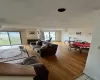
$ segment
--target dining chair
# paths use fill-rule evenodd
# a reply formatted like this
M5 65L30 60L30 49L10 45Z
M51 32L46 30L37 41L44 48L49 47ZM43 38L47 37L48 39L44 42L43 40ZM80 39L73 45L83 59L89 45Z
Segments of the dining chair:
M72 45L74 41L68 41L69 44L68 51L71 51L72 49L76 49L75 46Z

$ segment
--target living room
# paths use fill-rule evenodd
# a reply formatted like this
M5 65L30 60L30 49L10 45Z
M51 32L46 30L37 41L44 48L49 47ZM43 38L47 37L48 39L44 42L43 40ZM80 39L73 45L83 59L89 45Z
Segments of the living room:
M69 37L71 37L75 42L75 40L83 42L85 41L91 43L92 35L92 28L91 27L87 27L83 28L67 28L66 30L58 29L59 30L55 29L32 29L34 28L28 29L15 29L11 28L7 29L6 28L2 28L0 36L4 36L2 37L1 37L3 41L1 41L1 52L3 51L3 55L1 54L1 57L0 62L16 64L22 63L21 62L29 56L35 56L33 55L43 58L41 59L49 71L49 79L51 80L55 79L55 78L59 80L63 78L61 76L61 78L57 76L59 74L53 72L52 69L56 69L54 68L48 69L49 68L51 67L54 66L60 70L56 70L58 71L63 71L62 74L63 73L64 75L68 67L69 69L68 68L69 72L72 68L73 69L73 72L67 74L70 76L70 77L62 75L65 78L71 80L69 79L74 79L80 75L84 69L86 60L87 58L87 51L80 54L79 50L75 50L73 49L72 51L68 51L69 45L68 46ZM40 48L41 54L38 54L38 49L36 45L36 42L39 40L43 41L43 44L46 40L47 42L52 36L53 40L51 39L50 43L59 45L58 46L58 49L56 46L53 50L53 48L43 48L44 47L44 44L42 48L42 46L41 44ZM11 38L16 40L17 38L17 43L18 43L20 44L15 44L2 45L7 38L5 38L7 34L3 35L2 34L3 32L8 33L8 35L12 32ZM27 57L27 53L21 53L21 55L19 54L20 52L18 50L18 46L22 46L20 45L25 45L23 46L27 49L28 55ZM66 65L62 65L65 64L66 64L67 68L63 69L61 68L65 66ZM17 33L17 36L18 36L19 33L19 37L15 37L16 35L13 33ZM64 64L59 64L59 63L60 62L56 60L61 60L59 61L63 63ZM45 53L41 48L46 49ZM68 62L67 63L63 60L68 60ZM77 32L81 32L81 34L77 34ZM79 65L77 66L73 63L73 59L75 64ZM73 65L69 65L69 63L72 63ZM75 69L76 69L79 68L79 70L74 70ZM9 52L7 52L7 50L8 48ZM16 58L16 55L20 55L18 56ZM67 66L71 66L71 68L70 68ZM78 68L74 68L74 66L75 66ZM20 41L20 43L19 43L18 38ZM5 52L2 49L6 50ZM10 50L11 48L12 50L11 52ZM71 56L75 56L74 57L71 57ZM67 58L69 57L72 59ZM15 41L13 40L12 40L13 42ZM66 43L63 42L67 41L66 42ZM75 57L78 57L76 58L73 58ZM54 62L55 64L55 65L53 64ZM59 65L58 66L58 67L55 66ZM78 67L78 66L82 66L80 67ZM74 74L73 75L73 76L70 75ZM11 46L10 48L8 47ZM59 59L61 58L62 60ZM16 41L14 42L16 43ZM35 44L35 48L34 46ZM31 45L31 49L30 47ZM48 60L48 64L47 62ZM57 63L55 62L59 62ZM63 70L65 70L64 72ZM76 71L76 73L74 72ZM27 46L28 45L30 46ZM48 57L45 57L46 56ZM50 65L51 64L53 65ZM49 64L49 67L48 66ZM51 75L52 74L54 75Z
M35 0L0 0L0 53L0 79L5 80L14 80L12 79L19 80L71 80L100 80L100 73L99 69L100 65L99 60L100 60L99 55L100 57L100 47L99 43L100 39L99 33L100 35L100 21L100 1L98 0L58 0L60 1L54 0L41 0L43 1Z

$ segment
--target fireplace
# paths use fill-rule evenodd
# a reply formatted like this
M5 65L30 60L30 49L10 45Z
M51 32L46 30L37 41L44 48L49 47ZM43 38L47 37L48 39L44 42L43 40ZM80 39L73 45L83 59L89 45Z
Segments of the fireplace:
M37 43L35 42L39 40L37 39L28 39L27 42L29 45L31 43L35 45Z

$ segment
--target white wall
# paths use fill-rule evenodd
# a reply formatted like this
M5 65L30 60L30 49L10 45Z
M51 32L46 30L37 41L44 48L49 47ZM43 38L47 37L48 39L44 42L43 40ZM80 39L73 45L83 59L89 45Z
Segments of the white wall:
M62 34L62 42L66 40L69 40L69 37L76 38L80 40L85 41L91 42L92 38L92 34L89 33L92 33L92 28L68 28L67 30L63 30L61 36ZM76 32L82 32L82 34L80 35L76 35Z
M37 32L37 30L35 29L26 29L26 33L27 39L38 39ZM28 33L32 31L36 32L34 33L36 34L30 34Z
M27 44L27 41L26 30L22 30L21 32L20 30L21 34L22 44L25 45Z
M56 31L56 41L61 41L61 31Z
M22 44L25 44L23 45L27 44L27 39L38 39L38 37L37 30L35 29L24 29L20 31L21 33ZM34 31L36 33L34 34L29 34L30 31Z
M44 34L42 30L41 29L37 29L37 33L38 39L44 40Z
M84 72L86 74L92 78L96 80L100 80L100 26L99 26L95 27L95 28L93 32L93 37L91 46L88 56L85 69ZM100 20L99 19L99 21L100 21Z

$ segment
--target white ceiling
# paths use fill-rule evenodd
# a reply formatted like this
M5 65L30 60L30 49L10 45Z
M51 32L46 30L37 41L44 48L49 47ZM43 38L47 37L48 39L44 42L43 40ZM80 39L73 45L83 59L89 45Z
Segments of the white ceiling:
M89 27L93 26L94 23L98 17L98 15L100 7L100 0L0 0L0 23L1 25L5 25L5 27L22 28L52 28L56 29L57 28L62 29L60 28L75 27ZM65 12L61 13L57 12L58 7L59 8L66 8L67 10Z

